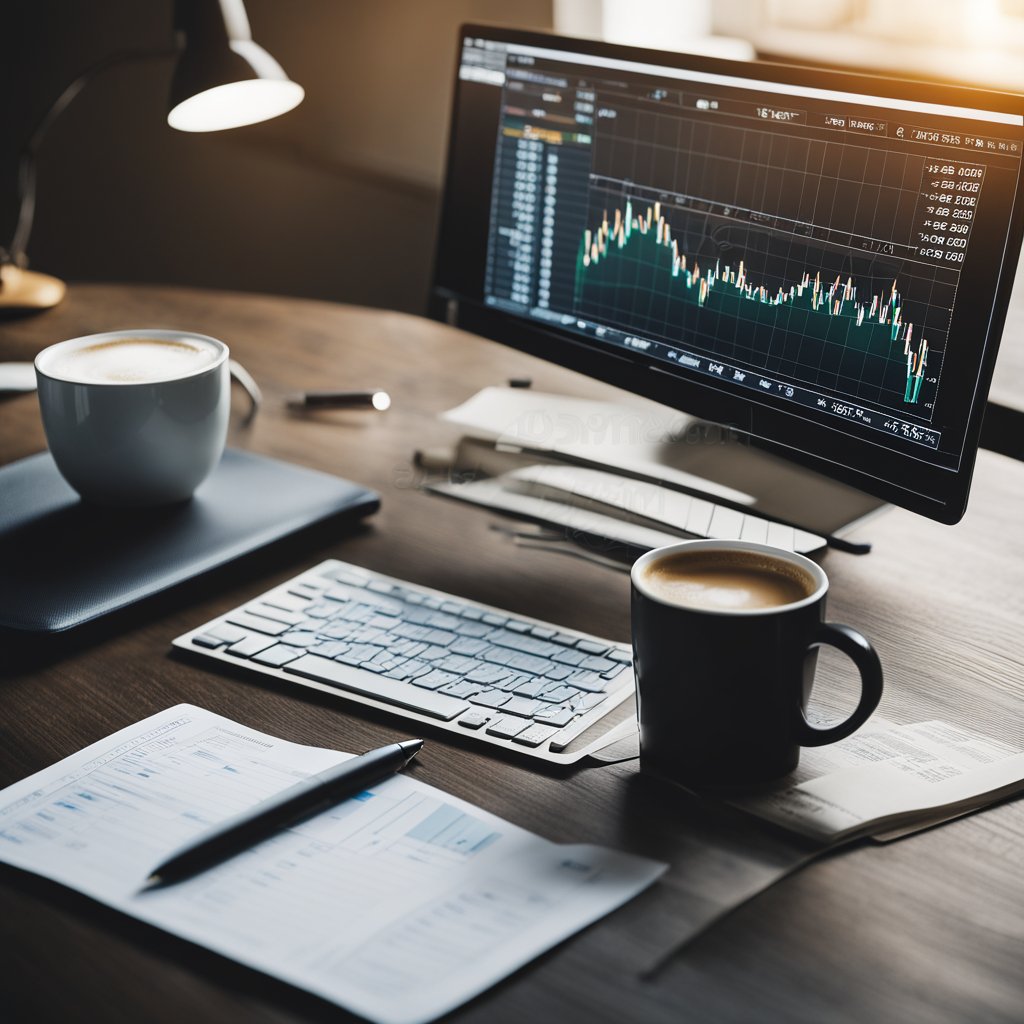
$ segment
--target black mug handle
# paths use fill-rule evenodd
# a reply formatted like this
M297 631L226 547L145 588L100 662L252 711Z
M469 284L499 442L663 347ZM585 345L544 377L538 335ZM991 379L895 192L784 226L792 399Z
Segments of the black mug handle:
M823 729L816 728L807 722L802 709L797 729L797 743L802 746L819 746L838 741L852 734L867 720L877 707L881 699L883 686L883 672L877 653L866 638L852 627L836 623L820 623L809 647L825 644L832 645L848 656L855 664L860 672L862 689L859 703L848 719L837 725Z

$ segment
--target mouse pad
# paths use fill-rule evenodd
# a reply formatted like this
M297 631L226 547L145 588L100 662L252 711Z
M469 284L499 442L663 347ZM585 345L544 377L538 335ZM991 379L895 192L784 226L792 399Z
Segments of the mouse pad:
M66 630L160 592L314 524L333 518L354 522L379 508L378 494L338 477L250 453L228 449L217 468L186 503L154 509L116 510L87 505L63 479L47 451L0 468L0 629L47 633Z

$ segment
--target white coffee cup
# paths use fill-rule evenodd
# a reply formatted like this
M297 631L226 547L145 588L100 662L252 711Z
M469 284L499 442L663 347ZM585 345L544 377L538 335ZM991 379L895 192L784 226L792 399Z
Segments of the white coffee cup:
M71 339L46 348L34 359L42 419L49 449L62 476L87 501L110 506L150 506L185 501L218 463L225 445L230 403L229 353L226 344L207 336L181 331L144 329L110 332Z

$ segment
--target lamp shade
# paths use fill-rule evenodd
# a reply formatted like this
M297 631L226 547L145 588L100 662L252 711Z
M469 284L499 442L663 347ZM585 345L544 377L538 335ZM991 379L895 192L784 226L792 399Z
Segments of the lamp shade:
M171 83L168 119L170 126L182 131L199 132L214 131L251 124L277 116L295 108L305 95L302 87L289 79L275 59L252 39L247 17L242 0L177 0L175 7L175 26L184 44Z

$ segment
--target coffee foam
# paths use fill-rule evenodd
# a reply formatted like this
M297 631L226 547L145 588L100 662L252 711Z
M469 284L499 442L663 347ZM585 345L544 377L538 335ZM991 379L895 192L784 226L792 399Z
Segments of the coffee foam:
M817 581L802 568L787 560L756 552L737 549L702 550L676 553L651 563L643 569L640 578L645 587L658 599L672 604L711 611L748 611L775 608L798 602L812 595L817 589Z
M188 376L215 363L220 353L219 349L197 338L170 339L142 336L115 338L54 352L40 368L48 375L60 379L84 383L112 384L157 382Z

